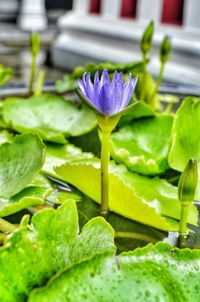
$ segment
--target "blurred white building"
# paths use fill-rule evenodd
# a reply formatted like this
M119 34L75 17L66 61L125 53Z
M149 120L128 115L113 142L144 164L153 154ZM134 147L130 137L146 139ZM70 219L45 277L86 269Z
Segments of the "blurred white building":
M53 61L58 67L70 69L78 65L83 65L89 62L110 61L123 63L142 59L141 57L138 45L143 31L148 22L153 19L156 25L155 27L154 46L152 52L152 58L149 68L150 72L156 76L159 70L158 47L162 40L164 35L170 35L172 38L173 49L170 61L167 65L164 77L168 80L183 83L200 85L200 20L199 16L200 8L200 0L92 0L74 0L73 10L59 19L58 25L61 32L55 42L52 51Z

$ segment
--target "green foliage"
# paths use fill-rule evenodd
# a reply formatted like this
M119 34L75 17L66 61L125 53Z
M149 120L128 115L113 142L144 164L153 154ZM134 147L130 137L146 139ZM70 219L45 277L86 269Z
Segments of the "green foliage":
M196 158L199 163L200 159L200 143L198 127L200 123L200 99L191 97L187 97L182 103L176 113L172 129L171 140L171 148L169 154L169 165L174 169L182 172L187 164L190 158Z
M28 185L38 173L43 165L45 153L45 148L41 140L37 135L31 134L23 134L15 137L11 142L7 142L0 145L0 159L1 157L0 166L0 196L6 198L12 197L18 193Z
M10 215L18 212L31 206L40 205L44 204L46 199L52 190L52 188L48 188L37 186L30 185L19 193L9 198L0 198L0 216L2 217Z
M96 118L94 112L83 106L78 108L76 104L70 101L66 101L61 97L49 94L42 94L44 95L32 97L26 100L13 98L6 100L3 109L3 117L7 124L14 130L21 133L27 132L27 129L37 133L46 141L61 143L62 144L66 142L65 137L82 135L92 130L96 125Z
M86 72L90 72L92 76L92 78L97 70L101 73L102 73L104 69L107 69L110 74L114 73L116 70L120 72L121 70L125 75L131 73L134 75L142 71L143 67L143 63L141 62L137 62L121 64L117 64L109 62L104 62L99 64L91 63L87 64L85 67L81 66L79 66L74 69L72 74L65 74L62 80L57 80L56 83L55 87L57 92L60 93L65 93L69 92L74 91L77 85L76 84L76 79L81 78L82 78L82 75Z
M165 36L160 47L160 60L162 64L165 64L169 59L171 51L172 46L171 41L168 36Z
M144 90L144 95L142 100L146 103L150 105L153 110L157 110L160 109L160 105L159 100L157 95L156 95L152 98L153 93L155 89L156 85L154 82L153 78L150 74L146 73L145 76L143 75L145 74L141 73L138 76L138 81L137 83L135 92L137 99L140 99L140 95L143 88ZM144 84L144 77L145 77L145 87Z
M157 178L150 178L129 172L124 166L117 166L113 164L110 165L109 188L109 202L111 210L125 217L157 228L163 230L178 230L178 223L177 221L180 217L180 205L177 199L177 188L171 185L164 180ZM70 161L59 167L55 168L57 174L58 174L65 180L74 186L94 200L99 203L100 201L100 163L98 159L86 159L82 160ZM195 225L197 222L197 211L194 205L191 209L189 221Z
M190 202L194 201L197 186L198 178L197 163L195 159L190 159L184 170L181 175L178 186L178 196L180 201L185 201Z
M55 278L44 288L34 290L27 301L32 302L44 302L49 301L66 302L78 302L103 301L108 302L112 301L121 302L130 302L134 301L143 302L153 302L157 301L170 302L189 302L200 301L199 296L199 292L200 288L199 283L200 255L199 251L173 249L168 244L160 243L154 246L150 244L144 248L135 250L134 252L122 253L119 257L115 258L109 253L97 256L88 261L87 260L64 271Z
M30 34L30 49L32 56L37 56L39 52L40 48L40 37L39 33L35 32L34 32Z
M40 174L38 175L44 161L45 147L38 136L31 134L20 135L13 138L13 135L3 130L0 134L0 155L2 159L0 166L0 182L1 186L0 209L0 215L1 217L10 215L30 206L44 204L45 200L52 190L52 187L45 177Z
M156 115L156 114L152 107L148 104L144 102L141 102L139 106L135 107L134 110L131 111L122 116L119 121L118 126L119 128L124 126L127 125L131 124L135 119L138 119L146 117L152 117Z
M171 115L157 115L156 117L137 120L122 128L117 132L113 133L111 136L111 155L117 163L124 163L131 171L146 175L155 175L159 174L163 172L169 168L168 161L168 141L171 133L171 129L173 118Z
M145 302L158 301L169 302L176 301L200 302L199 291L200 251L180 250L163 243L148 245L144 248L116 256L116 246L118 251L130 250L150 242L154 243L166 237L166 231L175 231L186 232L186 225L196 231L198 216L197 208L193 205L189 208L194 196L197 180L197 165L191 173L191 161L180 178L178 187L172 185L164 178L168 174L175 174L176 184L189 159L196 158L198 165L200 160L200 144L198 127L200 123L200 99L189 97L185 99L175 115L156 114L154 110L161 110L158 88L162 79L165 64L169 58L171 50L171 42L166 36L160 47L161 69L156 83L147 70L148 54L152 46L154 26L152 21L144 32L140 45L144 61L124 64L116 64L108 62L88 64L84 67L79 67L56 83L56 89L59 94L76 90L76 78L81 78L84 72L90 72L92 78L97 70L101 73L106 68L112 78L114 71L122 71L124 79L130 74L139 76L136 92L132 99L132 108L139 99L145 101L121 118L116 132L112 134L111 155L118 164L111 162L109 168L109 197L110 211L107 222L101 217L97 217L100 212L100 160L93 155L99 155L100 141L97 135L97 124L95 114L83 105L78 105L57 95L45 94L25 99L11 98L0 104L0 128L5 130L0 132L0 217L6 217L0 221L10 226L10 231L1 227L0 238L0 277L0 301L5 302L56 302L83 302L138 301ZM28 93L32 94L36 68L36 58L41 44L38 33L32 33L30 41L30 50L32 54L32 68ZM12 70L0 65L0 87L12 76ZM161 99L169 103L165 112L170 112L178 97L165 96ZM23 209L34 214L29 224L30 215L24 216L18 226L19 218L24 213ZM190 245L199 247L199 236L196 232L193 241ZM200 187L198 182L196 199L200 200ZM36 94L40 94L42 90L39 84ZM14 136L15 131L24 134ZM63 204L56 210L51 208ZM17 223L13 226L7 220ZM51 177L57 178L54 184ZM42 207L49 207L44 210L38 210ZM178 200L178 196L181 201L182 209ZM46 178L45 173L49 176L50 181ZM68 143L67 138L75 145ZM47 142L45 147L42 140ZM165 171L171 167L173 170Z
M132 250L138 247L145 246L148 242L155 243L162 240L167 236L166 232L160 231L148 226L126 218L113 212L110 212L107 218L107 220L111 225L115 231L115 245L116 243L118 253L124 251ZM78 192L79 196L81 196L81 201L77 203L78 212L79 216L79 224L82 228L86 222L87 223L90 219L99 215L100 211L100 206L90 198L79 191Z
M46 146L46 157L45 162L42 168L42 171L47 174L54 177L58 178L62 180L63 178L61 177L55 172L54 167L59 166L63 164L67 161L82 160L86 159L93 158L93 154L92 153L88 153L84 152L84 154L81 149L74 146L75 145L69 144L68 143L64 145L48 144Z
M79 234L78 217L76 207L74 201L68 201L55 211L52 209L46 209L37 213L33 217L30 225L23 225L10 236L4 247L0 247L0 300L3 302L21 302L25 301L31 289L37 286L41 286L58 271L71 266L83 260L88 260L98 254L109 252L115 253L115 247L113 243L113 231L107 222L104 221L103 218L95 218L89 221L82 230L81 234Z
M145 30L141 39L140 44L140 48L143 54L147 54L150 50L152 46L152 42L154 31L154 23L155 22L151 21Z

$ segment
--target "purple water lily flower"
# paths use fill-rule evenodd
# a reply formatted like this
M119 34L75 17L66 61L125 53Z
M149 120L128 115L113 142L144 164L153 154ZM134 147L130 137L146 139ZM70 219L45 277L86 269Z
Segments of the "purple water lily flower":
M119 72L115 71L112 81L111 82L109 78L108 71L105 69L102 74L101 79L99 79L99 75L98 71L95 73L94 82L93 84L90 77L90 73L84 73L82 79L77 81L78 87L77 92L81 99L85 102L97 112L104 116L112 116L117 114L123 111L127 107L134 92L137 81L137 75L133 80L130 74L126 83L123 83L122 72L118 73Z

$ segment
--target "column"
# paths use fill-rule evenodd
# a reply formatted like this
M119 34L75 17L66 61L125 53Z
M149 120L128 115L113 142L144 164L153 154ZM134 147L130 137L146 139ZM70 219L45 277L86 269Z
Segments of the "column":
M88 14L90 6L90 0L73 0L73 13L80 15L84 15Z
M102 0L101 7L101 13L103 17L112 19L114 18L118 18L120 16L121 8L121 4L122 0Z
M20 28L26 31L42 31L46 29L47 27L47 19L45 5L45 1L43 0L22 0L21 4L20 15L18 19L18 23Z
M137 15L138 21L147 21L154 20L155 23L160 23L161 16L162 12L163 1L161 0L140 0L139 2L138 0L137 11Z
M200 1L198 0L188 0L184 2L184 8L183 19L183 23L186 27L195 28L200 28Z

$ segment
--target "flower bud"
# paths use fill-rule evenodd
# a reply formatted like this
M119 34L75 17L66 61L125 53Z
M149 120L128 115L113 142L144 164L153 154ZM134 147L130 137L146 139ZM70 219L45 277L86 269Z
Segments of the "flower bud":
M30 50L33 56L36 56L38 54L40 47L40 37L38 33L36 32L32 33L30 35Z
M167 36L165 36L160 47L160 60L163 64L167 62L169 58L171 51L172 46L171 41L171 39Z
M145 54L150 51L152 44L152 39L154 31L154 23L155 22L151 21L148 26L145 30L142 37L140 44L140 48L143 54Z
M178 184L178 197L180 201L192 201L194 200L197 186L198 178L197 162L196 159L192 158L193 159L190 159L185 169L182 173Z

